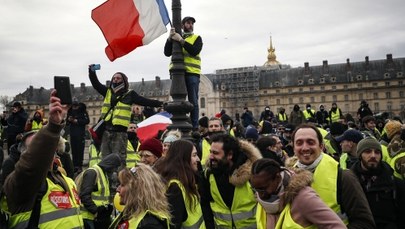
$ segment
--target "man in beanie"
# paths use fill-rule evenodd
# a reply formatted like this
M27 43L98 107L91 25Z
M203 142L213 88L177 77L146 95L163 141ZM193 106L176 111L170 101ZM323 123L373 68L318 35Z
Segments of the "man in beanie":
M112 153L118 153L121 158L122 167L125 167L126 163L126 150L128 137L127 132L131 117L131 108L132 104L144 106L158 107L163 106L163 102L156 100L148 99L137 94L134 90L130 90L127 76L123 72L118 72L113 75L109 86L101 84L94 69L93 69L91 64L89 67L89 77L92 85L97 92L104 97L103 105L101 111L101 116L105 122L105 130L103 134L100 149L102 158Z
M139 154L141 158L141 162L148 165L153 166L158 159L162 156L163 147L160 141L154 138L149 138L142 142L139 148Z
M247 128L245 134L245 139L250 142L250 143L255 144L257 140L259 137L259 133L257 129L253 127L251 128Z
M344 132L342 136L336 138L336 140L340 145L342 149L342 153L340 157L340 167L343 169L351 168L354 163L358 161L357 150L357 144L363 139L363 135L360 131L352 129L349 129Z
M403 181L393 176L393 170L386 162L382 161L382 151L380 143L376 139L369 137L360 141L357 146L357 153L359 160L351 169L358 178L370 206L377 228L405 228L405 185Z

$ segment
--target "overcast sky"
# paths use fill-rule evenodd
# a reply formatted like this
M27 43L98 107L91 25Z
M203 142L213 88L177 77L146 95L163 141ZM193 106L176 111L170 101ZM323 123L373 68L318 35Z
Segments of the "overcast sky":
M405 0L378 1L374 0L338 0L334 1L316 0L197 0L182 0L182 16L192 15L196 18L195 33L201 35L204 44L202 54L202 73L212 73L217 69L248 66L263 65L267 58L270 36L272 36L278 60L284 64L289 64L293 67L303 66L305 61L312 65L321 65L323 60L328 60L329 64L344 63L348 57L352 62L363 61L366 55L372 60L386 58L386 54L392 53L394 58L405 57ZM53 87L53 75L66 75L71 77L71 82L77 86L82 82L90 85L87 74L87 66L92 63L100 63L99 79L103 82L111 78L114 72L121 71L129 76L130 81L152 80L157 76L168 80L168 65L170 60L162 54L167 33L146 46L140 47L129 54L110 63L104 52L106 42L98 27L91 19L91 10L101 4L104 0L81 0L67 1L45 0L0 0L0 74L1 78L0 95L14 96L32 85L37 88L42 87L49 88ZM166 5L171 16L171 1L165 0Z

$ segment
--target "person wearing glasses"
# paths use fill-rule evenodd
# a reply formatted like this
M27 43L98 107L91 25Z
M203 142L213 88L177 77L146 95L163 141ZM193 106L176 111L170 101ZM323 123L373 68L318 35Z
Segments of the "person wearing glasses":
M162 143L158 140L154 138L149 138L142 142L139 148L139 152L138 152L141 159L141 162L148 165L153 166L156 162L162 155L163 147L162 148Z
M184 140L175 140L171 145L166 156L162 161L162 166L158 167L157 171L167 183L167 192L166 192L170 206L170 212L172 215L171 221L174 229L187 228L205 228L200 201L200 196L197 187L197 181L196 177L200 160L197 154L196 148L191 141Z
M337 229L346 227L343 222L334 211L327 206L310 186L312 182L312 173L306 170L288 170L272 159L264 158L256 161L252 164L250 183L252 188L261 207L258 210L258 227L265 228L311 228L316 226L316 228L332 228Z
M120 198L120 204L125 206L124 210L115 218L109 229L127 228L136 229L169 229L170 219L169 205L165 193L166 188L161 178L150 166L140 163L137 166L130 169L126 168L120 171L118 175L118 179L120 184L117 188Z

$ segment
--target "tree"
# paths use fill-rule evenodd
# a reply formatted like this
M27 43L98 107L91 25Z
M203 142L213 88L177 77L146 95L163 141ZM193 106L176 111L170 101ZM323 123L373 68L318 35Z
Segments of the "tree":
M8 104L15 98L5 95L1 95L0 98L0 107L4 107L3 108L7 106L7 104Z

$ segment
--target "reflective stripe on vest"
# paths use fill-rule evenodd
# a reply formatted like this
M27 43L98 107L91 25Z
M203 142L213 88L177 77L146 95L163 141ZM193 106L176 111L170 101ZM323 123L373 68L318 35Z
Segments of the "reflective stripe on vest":
M401 158L404 157L405 157L405 152L398 152L394 157L390 159L390 165L392 169L393 167L394 172L394 176L400 179L404 180L404 174L401 174L400 168L399 166L401 165L397 165L396 161Z
M344 221L346 225L348 224L347 215L342 215L340 206L337 200L337 190L338 174L339 164L330 156L324 153L323 152L323 156L320 162L316 168L313 176L314 180L311 186L325 203L328 206L335 212L337 213L340 218Z
M135 167L137 163L141 160L140 156L134 149L130 141L128 140L127 144L127 148L126 167L129 168ZM138 141L138 145L140 144Z
M203 220L202 210L201 207L199 199L197 196L193 196L194 202L194 204L193 209L190 209L190 200L183 185L180 181L176 179L171 179L168 184L168 188L173 183L177 184L181 191L187 213L187 219L182 224L182 228L198 229L202 229L205 228L205 224Z
M287 117L285 113L283 114L279 113L278 116L278 120L281 121L287 121Z
M284 208L282 212L280 214L279 218L275 227L275 229L295 229L299 228L306 229L314 229L318 228L314 225L312 225L305 227L305 228L298 224L294 221L291 215L291 209L290 204L287 204Z
M341 114L340 113L340 109L338 108L337 107L336 112L331 111L331 122L338 122L340 118Z
M112 115L110 110L109 114L103 119L106 121L112 120L112 124L115 125L119 125L127 127L129 125L131 116L131 104L126 104L120 101L119 100L113 109L112 113ZM111 98L112 94L111 89L108 89L103 103L102 110L102 116L103 118L110 108L111 102ZM126 96L130 91L127 92L127 93L119 97L120 98Z
M201 62L200 55L194 56L190 55L184 48L182 48L184 59L185 71L189 73L200 74L201 74ZM185 42L187 42L193 45L196 40L199 36L194 34L190 36L189 35L186 39L185 37ZM169 69L172 69L173 65L172 62L169 67Z
M68 200L71 206L70 208L59 208L54 205L50 200L49 195L53 192L64 192L64 189L60 186L53 183L50 179L46 178L48 189L46 193L43 197L41 201L41 208L39 222L37 227L42 229L65 228L84 228L83 221L79 208L79 204L76 199L75 195L77 195L76 188L73 180L63 175L62 175L68 186L69 187ZM31 211L29 211L10 216L9 228L20 229L25 229L28 225L31 214Z
M94 203L97 207L109 204L110 189L109 188L109 182L106 176L103 171L98 165L94 165L93 167L89 168L95 170L97 174L96 182L97 186L97 191L93 191L91 194L91 197ZM81 213L84 219L94 220L94 214L90 213L84 206L82 203L81 208L82 212Z
M90 144L89 149L90 156L89 163L89 167L92 167L97 164L101 161L101 154L99 153L94 145L95 144Z
M210 174L209 178L211 195L214 201L210 202L211 207L214 217L215 224L219 228L231 228L234 226L237 228L257 228L256 217L256 211L257 203L253 193L250 186L249 182L244 182L246 183L240 186L236 186L234 190L234 196L230 210L223 200L217 186L214 175Z
M211 148L209 141L204 138L203 137L202 146L202 153L201 162L202 166L205 166L207 162L208 158L209 160L210 150L210 146Z

